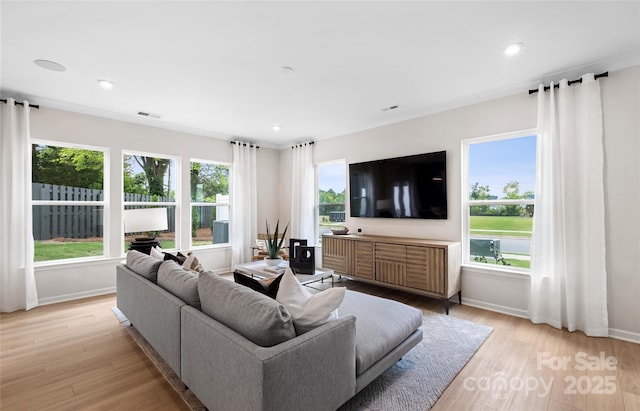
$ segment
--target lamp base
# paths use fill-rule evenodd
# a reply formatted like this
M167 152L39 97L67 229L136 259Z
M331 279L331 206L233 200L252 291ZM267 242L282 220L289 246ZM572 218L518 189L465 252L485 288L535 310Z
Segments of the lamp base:
M134 241L130 242L129 250L135 250L146 254L150 254L151 248L155 247L159 247L159 243L155 237L142 237L140 238L136 238Z

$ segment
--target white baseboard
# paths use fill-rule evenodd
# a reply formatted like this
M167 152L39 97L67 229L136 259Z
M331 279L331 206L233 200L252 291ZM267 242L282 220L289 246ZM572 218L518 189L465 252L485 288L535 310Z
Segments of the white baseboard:
M63 295L53 297L43 298L38 299L38 305L46 305L74 300L113 293L117 292L115 287L109 287L100 289L90 290L82 292Z
M634 343L640 344L640 333L636 333L617 329L609 328L609 337L617 339Z
M478 308L500 313L522 318L528 318L527 311L506 306L470 299L462 297L463 304Z
M463 304L474 307L522 318L528 319L528 315L527 311L485 302L462 297ZM609 337L612 338L630 342L640 344L640 333L636 333L628 331L610 328L609 329Z

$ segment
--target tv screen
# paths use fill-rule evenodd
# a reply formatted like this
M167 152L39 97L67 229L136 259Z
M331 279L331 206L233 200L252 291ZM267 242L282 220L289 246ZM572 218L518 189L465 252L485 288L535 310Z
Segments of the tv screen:
M350 217L412 218L421 219L447 219L446 164L446 151L349 164L350 194Z

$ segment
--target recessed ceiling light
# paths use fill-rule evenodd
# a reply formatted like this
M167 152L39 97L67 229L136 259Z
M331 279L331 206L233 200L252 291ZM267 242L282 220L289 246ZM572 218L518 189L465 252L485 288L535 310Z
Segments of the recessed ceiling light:
M398 105L394 105L392 106L386 107L382 109L382 111L386 111L393 110L397 109L399 107Z
M514 43L510 45L505 48L504 53L508 56L513 56L519 53L523 45L523 43L519 42L518 43Z
M272 128L274 132L279 132L281 130L281 126L278 124L274 124Z
M60 64L56 62L42 59L36 59L33 63L40 67L48 70L60 72L66 71L66 68Z
M99 85L104 89L111 89L114 87L114 83L108 80L103 79L99 79L98 82Z
M294 73L294 69L292 67L288 66L284 66L282 67L281 68L281 73L284 75L289 75Z

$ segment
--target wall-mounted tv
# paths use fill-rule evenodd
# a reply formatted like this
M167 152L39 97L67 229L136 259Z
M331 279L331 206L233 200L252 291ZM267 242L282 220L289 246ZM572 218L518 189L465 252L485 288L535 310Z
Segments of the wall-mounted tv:
M437 152L349 164L350 198L350 217L410 218L421 219L447 219L446 151Z

